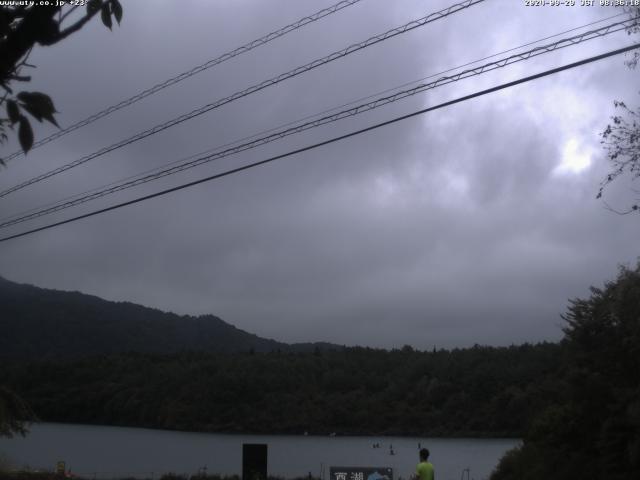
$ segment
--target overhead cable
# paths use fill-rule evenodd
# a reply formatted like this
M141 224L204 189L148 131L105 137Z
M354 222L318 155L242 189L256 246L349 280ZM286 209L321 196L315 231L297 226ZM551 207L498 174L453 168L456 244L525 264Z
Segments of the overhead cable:
M74 217L8 236L0 238L0 243L94 216L148 200L227 176L307 151L311 150L349 138L423 114L521 84L574 68L640 48L640 43L639 43L611 51L525 77L464 96L404 115L346 134L278 155L256 162L232 169L210 176L114 205Z
M343 49L267 80L241 91L203 106L190 112L141 132L135 135L45 173L32 178L1 192L0 197L4 196L88 162L105 154L133 143L203 114L221 106L269 87L333 61L394 37L413 30L463 10L487 0L466 0L444 9L372 37L362 42L353 44Z
M92 123L108 115L133 104L151 95L235 57L248 52L307 25L357 3L362 0L343 0L333 5L303 18L297 21L221 55L204 63L157 84L130 97L114 105L108 107L90 116L35 142L32 146L32 150L57 139L69 133ZM23 154L21 149L4 158L5 162L13 159Z
M270 128L208 149L170 162L118 180L65 197L59 200L35 207L0 218L0 223L19 217L25 216L30 213L66 202L130 180L136 179L158 171L172 165L176 165L209 153L221 150L225 148L299 123L309 119L316 118L328 113L405 87L458 70L465 67L529 46L600 23L622 16L627 16L625 12L607 17L545 37L483 57L421 78L365 96L331 108L291 121Z
M351 117L426 91L471 77L480 75L522 61L596 38L602 37L626 29L633 24L628 20L611 24L598 29L586 32L504 58L448 76L441 77L432 82L421 84L411 88L311 121L306 122L224 150L195 158L191 156L185 161L162 170L119 183L112 184L82 196L76 196L71 199L0 223L0 228L4 228L60 211L127 189L137 186L207 163L258 147L282 138L346 118Z

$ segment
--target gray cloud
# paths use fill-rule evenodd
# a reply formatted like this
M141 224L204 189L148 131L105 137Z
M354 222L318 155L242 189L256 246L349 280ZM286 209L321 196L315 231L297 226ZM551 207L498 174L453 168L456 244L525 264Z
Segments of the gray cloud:
M4 244L0 248L0 275L51 288L70 289L189 314L213 313L248 331L285 341L318 341L391 347L409 344L422 348L514 343L558 339L567 298L588 294L588 286L613 277L617 264L636 261L639 225L636 217L618 217L593 198L607 167L597 134L605 127L615 97L636 100L635 73L625 69L622 58L617 58L446 109L169 196ZM0 214L5 215L126 176L465 62L612 14L606 9L527 9L513 2L491 2L337 62L227 106L1 201ZM66 124L332 2L281 2L160 2L127 4L123 25L111 33L96 22L68 42L33 55L39 67L33 86L51 93ZM389 2L364 0L362 4L174 87L11 164L0 176L2 188L63 163L169 118L410 19L445 6L448 2ZM368 114L325 127L83 207L81 212L292 149L435 103L624 44L630 40L624 35L456 84ZM558 168L572 139L578 152L589 154L591 165L577 173ZM622 181L607 192L608 200L624 203L630 191Z

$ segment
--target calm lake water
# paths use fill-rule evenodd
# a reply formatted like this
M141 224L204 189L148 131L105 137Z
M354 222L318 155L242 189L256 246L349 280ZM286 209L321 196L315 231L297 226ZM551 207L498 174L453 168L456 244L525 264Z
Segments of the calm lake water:
M349 437L207 434L130 428L42 423L32 426L30 434L26 438L0 439L0 457L15 467L42 468L52 470L58 460L64 460L73 473L98 478L112 478L126 475L139 477L158 478L162 473L169 472L193 474L206 465L208 473L241 474L242 443L268 443L268 474L289 478L309 475L320 476L322 470L327 480L330 466L365 466L393 468L394 479L407 478L413 473L418 460L418 443L430 449L437 480L460 480L463 469L470 468L469 479L481 480L487 478L504 452L518 444L516 439L440 439L397 437ZM372 448L373 443L379 443L381 448ZM395 455L388 453L392 445Z

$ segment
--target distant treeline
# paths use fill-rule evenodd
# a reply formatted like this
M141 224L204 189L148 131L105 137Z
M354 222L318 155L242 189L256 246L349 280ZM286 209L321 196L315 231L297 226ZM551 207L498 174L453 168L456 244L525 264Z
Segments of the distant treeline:
M535 414L558 398L557 372L566 352L558 344L544 343L500 348L488 347L420 352L407 347L392 351L358 348L297 353L286 352L221 354L190 352L171 354L130 353L54 362L6 362L0 374L0 381L23 397L42 421L134 426L195 431L228 432L337 434L386 434L444 436L521 436Z

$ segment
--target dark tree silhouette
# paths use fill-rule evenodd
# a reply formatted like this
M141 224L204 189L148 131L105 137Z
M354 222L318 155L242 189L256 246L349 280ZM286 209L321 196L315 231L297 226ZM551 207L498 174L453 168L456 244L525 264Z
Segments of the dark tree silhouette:
M531 480L543 478L550 480L601 478L611 480L625 480L640 477L640 338L640 263L633 269L621 268L616 280L605 284L604 288L591 288L590 298L572 300L565 318L567 324L563 343L567 356L557 375L555 401L535 415L525 436L523 445L505 455L491 480Z
M601 143L604 147L611 165L611 170L601 183L597 198L602 198L605 187L618 177L624 174L630 174L634 180L640 177L640 108L633 110L621 101L615 99L614 104L621 114L611 117L612 121L601 134L602 139ZM631 7L627 9L631 19L636 19L633 25L626 30L629 35L640 33L640 7ZM608 207L617 213L624 214L640 211L640 198L638 198L625 210L621 211ZM636 68L640 59L640 53L636 50L632 58L626 62L627 66L632 69ZM640 194L639 190L634 190L635 193Z
M0 98L0 108L5 104L4 115L0 114L0 143L5 143L8 139L7 132L17 130L18 139L25 154L33 146L34 136L29 116L41 122L46 120L58 126L54 116L56 112L53 101L45 93L24 91L15 92L14 83L29 82L32 77L23 74L23 70L33 67L27 61L30 53L36 45L45 46L54 45L78 31L95 16L99 13L103 24L111 30L113 17L120 24L123 12L119 0L88 0L84 13L78 16L80 7L68 4L63 6L22 5L12 6L0 6L0 88L5 92ZM68 22L73 17L73 23Z
M15 434L24 436L27 432L27 423L35 419L33 413L26 403L17 395L12 391L4 387L0 387L0 437L13 437Z
M610 162L612 169L601 184L597 198L601 198L605 187L619 176L626 173L631 174L633 179L640 177L640 108L632 110L623 101L614 101L614 105L620 110L622 114L612 117L612 121L601 134L602 138L601 142L607 151L607 156ZM637 211L640 207L640 198L638 198L624 211L613 210L618 213L625 214ZM640 193L637 189L634 193Z

